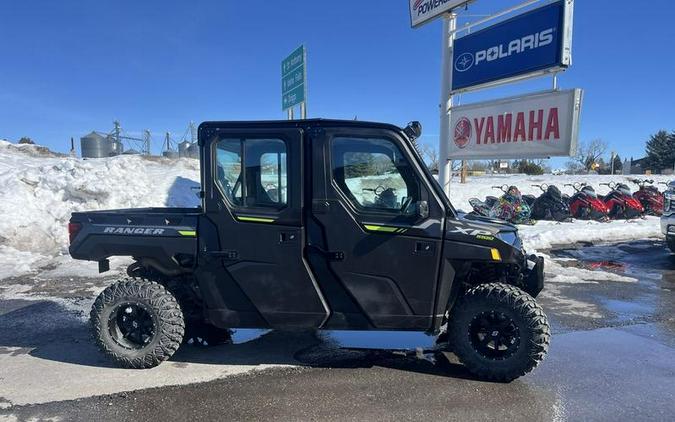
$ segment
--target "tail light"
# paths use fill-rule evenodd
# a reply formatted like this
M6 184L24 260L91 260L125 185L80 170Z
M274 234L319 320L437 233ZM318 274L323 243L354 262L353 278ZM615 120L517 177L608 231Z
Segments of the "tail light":
M69 240L71 244L79 232L82 226L80 223L69 223L68 226Z

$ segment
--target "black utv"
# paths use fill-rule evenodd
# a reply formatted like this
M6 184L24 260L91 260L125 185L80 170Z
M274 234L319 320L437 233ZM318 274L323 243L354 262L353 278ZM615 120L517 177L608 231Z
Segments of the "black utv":
M387 330L422 331L437 337L437 350L453 352L479 378L508 381L531 371L545 357L551 333L542 308L533 299L543 289L543 258L525 255L516 227L480 217L466 218L456 211L417 153L414 141L422 130L416 121L403 129L390 124L315 119L290 121L207 122L200 125L198 135L201 158L200 208L147 208L73 213L69 224L71 256L76 259L98 261L100 271L107 271L110 256L131 256L136 262L127 269L129 276L104 290L92 305L91 322L99 347L123 367L150 368L169 358L192 331L212 343L227 340L231 328Z

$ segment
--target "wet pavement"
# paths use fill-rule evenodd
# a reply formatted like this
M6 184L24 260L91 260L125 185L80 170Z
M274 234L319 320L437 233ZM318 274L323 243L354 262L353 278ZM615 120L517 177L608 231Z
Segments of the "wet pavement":
M0 410L0 421L37 418L64 420L186 420L190 418L240 420L278 419L291 420L404 420L428 418L447 420L670 420L675 409L675 318L672 313L675 302L675 257L668 254L661 241L645 241L549 251L548 285L538 299L550 318L554 333L548 358L530 374L506 385L475 380L450 354L450 360L433 354L404 354L390 350L364 350L370 347L406 348L427 347L432 340L419 334L401 333L299 332L239 333L242 343L209 348L183 347L171 361L149 371L130 371L111 367L94 349L78 311L55 301L0 300ZM69 290L84 302L89 299L81 290ZM33 293L48 295L43 283Z

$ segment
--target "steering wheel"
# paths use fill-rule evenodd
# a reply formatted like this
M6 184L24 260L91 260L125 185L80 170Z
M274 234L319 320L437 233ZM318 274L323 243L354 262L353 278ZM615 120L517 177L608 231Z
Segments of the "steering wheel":
M380 185L379 185L372 191L376 194L375 195L379 196L386 191L386 188L384 186Z

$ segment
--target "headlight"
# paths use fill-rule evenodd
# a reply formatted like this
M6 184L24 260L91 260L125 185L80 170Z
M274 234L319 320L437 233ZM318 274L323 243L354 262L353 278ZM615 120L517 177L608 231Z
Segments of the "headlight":
M664 210L668 211L673 203L675 198L675 193L670 191L666 192L665 191L664 197L665 201L664 202Z
M509 231L505 232L500 232L495 236L504 242L508 244L513 246L518 249L521 249L521 241L516 231Z

